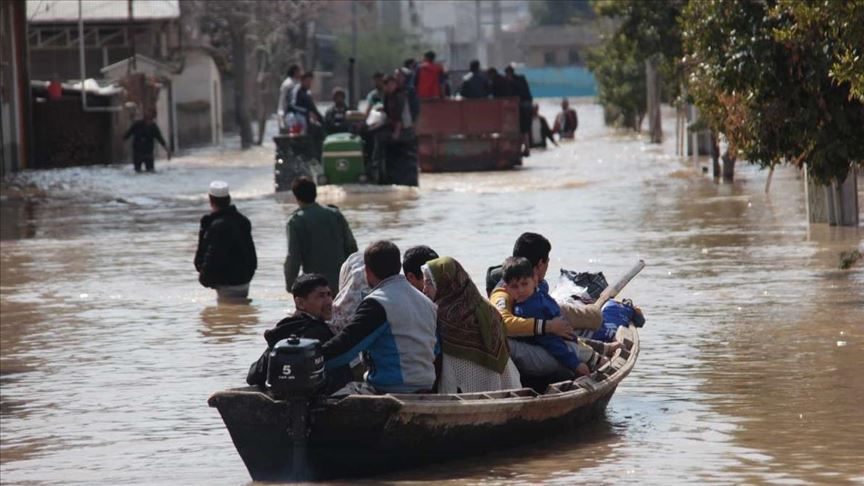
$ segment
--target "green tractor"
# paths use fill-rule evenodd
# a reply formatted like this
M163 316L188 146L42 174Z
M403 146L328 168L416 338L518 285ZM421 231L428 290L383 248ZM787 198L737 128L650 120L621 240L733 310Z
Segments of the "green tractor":
M277 148L274 174L276 190L278 192L290 190L291 183L296 177L305 176L310 178L319 185L332 184L361 184L368 183L370 179L365 161L363 140L357 135L346 133L336 133L326 137L319 152L314 139L306 135L279 135L274 138Z

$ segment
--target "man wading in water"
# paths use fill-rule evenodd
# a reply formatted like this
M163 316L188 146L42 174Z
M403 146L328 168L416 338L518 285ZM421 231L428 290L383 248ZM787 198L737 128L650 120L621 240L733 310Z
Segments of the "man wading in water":
M286 290L291 291L302 267L304 273L321 273L327 280L334 294L338 292L339 273L342 265L351 253L357 252L357 245L350 227L341 212L334 206L322 206L316 203L317 187L314 182L303 176L292 181L292 190L299 207L292 215L287 224L288 250L284 264L284 271Z
M257 256L251 233L251 223L231 202L228 184L222 181L214 181L210 184L209 193L211 213L201 218L198 247L194 261L196 269L199 273L199 281L203 286L215 289L217 293L217 300L221 302L245 302L248 295L249 284L257 268Z
M154 172L154 140L159 142L166 151L168 160L171 160L171 152L166 143L157 124L155 123L156 113L152 110L148 110L143 119L134 122L125 134L123 140L127 140L130 136L133 137L133 161L135 172L141 172L142 163L145 167L147 172Z

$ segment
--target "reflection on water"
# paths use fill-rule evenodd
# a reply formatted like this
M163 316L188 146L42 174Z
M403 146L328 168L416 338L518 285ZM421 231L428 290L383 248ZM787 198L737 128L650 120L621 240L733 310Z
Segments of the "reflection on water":
M460 260L479 283L486 269L508 254L517 235L529 230L545 233L553 242L552 266L604 272L614 279L641 257L650 264L626 291L648 314L639 363L610 402L607 419L546 443L383 477L398 482L603 483L651 478L651 482L818 483L863 481L860 452L864 447L864 376L860 371L864 337L864 269L837 270L840 251L863 247L861 228L807 227L801 182L794 170L777 170L769 196L764 194L765 174L745 165L734 183L716 185L688 162L675 158L672 134L661 148L603 128L600 108L581 104L578 139L557 149L533 152L523 167L510 172L422 175L420 189L322 188L322 199L343 209L361 245L386 237L403 247L423 243ZM86 167L20 175L3 186L0 319L0 471L4 483L63 484L247 484L248 476L216 411L205 406L212 391L242 384L249 365L262 352L262 334L294 307L284 289L285 222L296 207L290 199L272 196L272 146L243 152L208 150L160 164L156 174L136 176L129 167ZM199 287L192 262L200 216L207 210L206 189L210 179L227 179L239 209L251 219L260 263L246 305L217 305L213 291Z

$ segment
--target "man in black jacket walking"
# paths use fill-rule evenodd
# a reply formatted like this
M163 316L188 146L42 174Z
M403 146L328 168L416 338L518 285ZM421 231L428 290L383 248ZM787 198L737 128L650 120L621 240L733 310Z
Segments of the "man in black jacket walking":
M124 140L133 137L133 163L136 172L140 172L143 164L148 172L154 172L154 141L158 141L166 151L168 160L171 158L171 152L167 145L155 120L156 115L154 111L148 111L145 115L143 119L134 122L124 135Z
M222 181L215 181L210 184L209 193L211 212L200 219L199 241L194 263L199 275L199 281L203 286L216 289L218 301L232 301L245 300L248 295L249 284L257 268L257 257L251 233L251 223L231 203L228 184Z

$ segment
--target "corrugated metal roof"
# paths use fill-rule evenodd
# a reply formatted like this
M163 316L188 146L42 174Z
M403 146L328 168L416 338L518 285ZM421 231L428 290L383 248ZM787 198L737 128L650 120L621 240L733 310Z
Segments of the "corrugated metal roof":
M77 22L79 17L79 1L73 0L26 0L28 21L35 23L54 23ZM125 21L128 17L128 2L124 0L81 0L82 13L84 20L88 22L97 21ZM175 19L180 16L179 0L134 0L132 4L133 10L133 17L137 20Z

